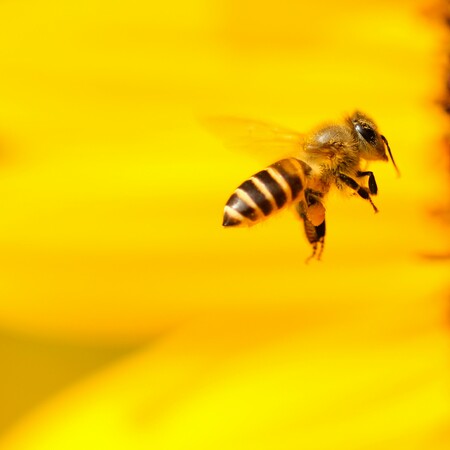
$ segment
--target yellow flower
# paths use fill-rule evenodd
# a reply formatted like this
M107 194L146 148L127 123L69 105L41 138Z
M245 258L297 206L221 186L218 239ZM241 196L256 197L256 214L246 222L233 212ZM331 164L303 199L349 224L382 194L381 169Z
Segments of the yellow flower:
M440 89L436 63L440 32L419 19L419 7L409 2L296 2L180 2L158 4L136 0L124 3L102 1L5 3L0 4L0 138L2 142L0 240L0 321L4 329L35 342L45 339L58 343L63 355L76 345L96 348L101 355L125 346L140 348L74 382L69 374L45 385L60 391L30 405L2 437L2 450L116 449L268 449L347 450L372 449L448 449L448 354L445 288L448 264L420 259L420 253L442 251L445 233L425 215L428 207L443 195L445 180L436 163L442 120L432 103ZM238 184L265 164L253 155L229 152L200 126L199 117L221 113L272 121L302 131L358 108L372 115L388 138L403 177L398 180L391 165L373 164L380 190L378 216L362 200L331 197L327 206L328 234L323 263L303 264L309 250L300 226L288 212L250 230L228 230L221 227L223 204ZM36 393L42 391L43 379L33 379L33 367L15 366L5 359L3 381L16 374L18 382L7 385L19 396L23 376ZM49 375L69 366L68 360L48 362ZM15 401L11 394L2 408L14 410ZM96 364L79 362L87 370Z

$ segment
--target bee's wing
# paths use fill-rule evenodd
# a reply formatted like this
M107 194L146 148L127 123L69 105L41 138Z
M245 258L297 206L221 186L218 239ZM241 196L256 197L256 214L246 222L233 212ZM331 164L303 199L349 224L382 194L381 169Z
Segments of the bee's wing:
M303 135L294 131L273 124L260 121L227 116L216 116L207 118L203 120L204 125L224 142L227 147L254 153L268 162L288 155L299 154L303 148Z

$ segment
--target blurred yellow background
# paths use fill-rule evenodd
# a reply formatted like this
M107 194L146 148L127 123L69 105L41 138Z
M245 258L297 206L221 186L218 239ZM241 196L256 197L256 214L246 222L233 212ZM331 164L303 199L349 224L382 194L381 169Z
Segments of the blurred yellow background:
M448 249L448 231L429 216L445 202L447 187L440 147L445 124L436 104L441 91L444 30L425 17L430 5L417 1L270 2L229 0L154 2L4 0L0 5L0 354L0 448L10 450L103 449L306 449L311 450L446 449L450 446L448 360L448 262L422 257L441 254ZM403 176L398 180L391 164L373 164L380 190L377 216L363 200L331 196L327 205L327 241L322 263L303 264L310 251L300 225L289 211L249 230L221 228L223 204L238 184L276 158L229 151L202 127L200 118L220 113L265 120L303 131L357 109L370 113L388 139Z

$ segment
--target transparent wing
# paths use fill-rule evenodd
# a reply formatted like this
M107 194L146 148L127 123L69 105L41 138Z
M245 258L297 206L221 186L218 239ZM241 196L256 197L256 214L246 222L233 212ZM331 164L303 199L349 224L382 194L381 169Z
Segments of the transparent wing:
M203 123L207 129L222 140L227 147L253 153L259 157L264 158L268 161L279 159L285 156L298 154L302 151L303 145L303 135L289 129L261 121L227 116L217 116L204 119Z

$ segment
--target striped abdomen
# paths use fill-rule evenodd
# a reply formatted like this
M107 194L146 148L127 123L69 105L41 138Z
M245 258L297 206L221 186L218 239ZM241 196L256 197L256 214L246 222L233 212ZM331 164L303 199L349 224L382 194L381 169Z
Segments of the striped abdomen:
M307 176L311 169L306 163L295 158L287 158L279 161L252 176L251 178L240 185L229 199L225 207L223 226L248 226L256 223L303 197Z

